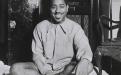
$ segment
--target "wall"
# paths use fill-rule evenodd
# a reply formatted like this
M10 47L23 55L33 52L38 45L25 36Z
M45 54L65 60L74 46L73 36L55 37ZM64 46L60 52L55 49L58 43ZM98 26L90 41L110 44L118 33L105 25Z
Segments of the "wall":
M112 19L118 21L119 21L119 13L121 4L121 0L112 0ZM113 38L116 38L117 37L117 33L118 29L114 29L116 30L113 30ZM114 24L113 23L113 25L114 25Z

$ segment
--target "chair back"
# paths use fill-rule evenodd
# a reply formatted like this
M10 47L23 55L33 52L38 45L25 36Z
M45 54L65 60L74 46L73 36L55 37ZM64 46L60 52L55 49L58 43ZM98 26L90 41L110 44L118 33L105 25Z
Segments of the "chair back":
M120 15L119 19L120 17L119 28L117 36L119 38L121 38L121 5L120 7L120 12L119 17Z
M99 19L99 27L101 28L101 32L102 42L101 40L102 43L105 42L105 37L104 39L105 35L105 30L103 29L106 29L110 31L111 33L113 29L119 28L121 30L120 26L121 28L120 23L120 21L115 21L111 19L104 15L101 15ZM113 25L108 25L111 23L115 23L117 25L111 26ZM110 34L110 40L109 38L110 42L112 40L111 36L112 38L112 34Z

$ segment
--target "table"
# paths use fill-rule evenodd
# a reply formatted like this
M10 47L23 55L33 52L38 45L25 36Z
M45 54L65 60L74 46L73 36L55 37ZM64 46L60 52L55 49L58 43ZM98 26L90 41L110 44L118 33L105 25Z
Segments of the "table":
M96 52L98 56L98 59L96 60L97 62L97 64L99 68L99 74L97 75L102 75L102 67L101 62L102 56L108 56L112 58L113 59L117 60L117 61L121 62L121 39L116 39L116 40L104 42L99 46L97 48Z

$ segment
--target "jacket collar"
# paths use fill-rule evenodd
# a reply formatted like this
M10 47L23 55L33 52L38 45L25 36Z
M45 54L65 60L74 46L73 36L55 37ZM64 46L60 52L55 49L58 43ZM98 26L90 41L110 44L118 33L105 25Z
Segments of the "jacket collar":
M69 24L68 26L69 22L69 19L66 17L64 21L60 24L60 26L65 34L69 32L69 26L68 28Z
M60 25L61 28L65 34L69 32L69 26L68 28L69 25L67 24L71 24L68 22L70 22L68 18L66 17L64 21L62 23L58 24L53 24L51 21L52 25Z

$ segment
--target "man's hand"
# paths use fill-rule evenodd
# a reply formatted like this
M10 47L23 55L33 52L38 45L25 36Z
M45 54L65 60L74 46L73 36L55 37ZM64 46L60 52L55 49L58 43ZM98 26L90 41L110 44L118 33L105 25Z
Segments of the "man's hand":
M76 70L76 75L89 75L89 74L92 70L92 65L90 65L91 62L90 61L86 59L82 59L78 64Z
M52 67L48 64L45 64L43 67L43 74L46 74L50 71L52 71Z

